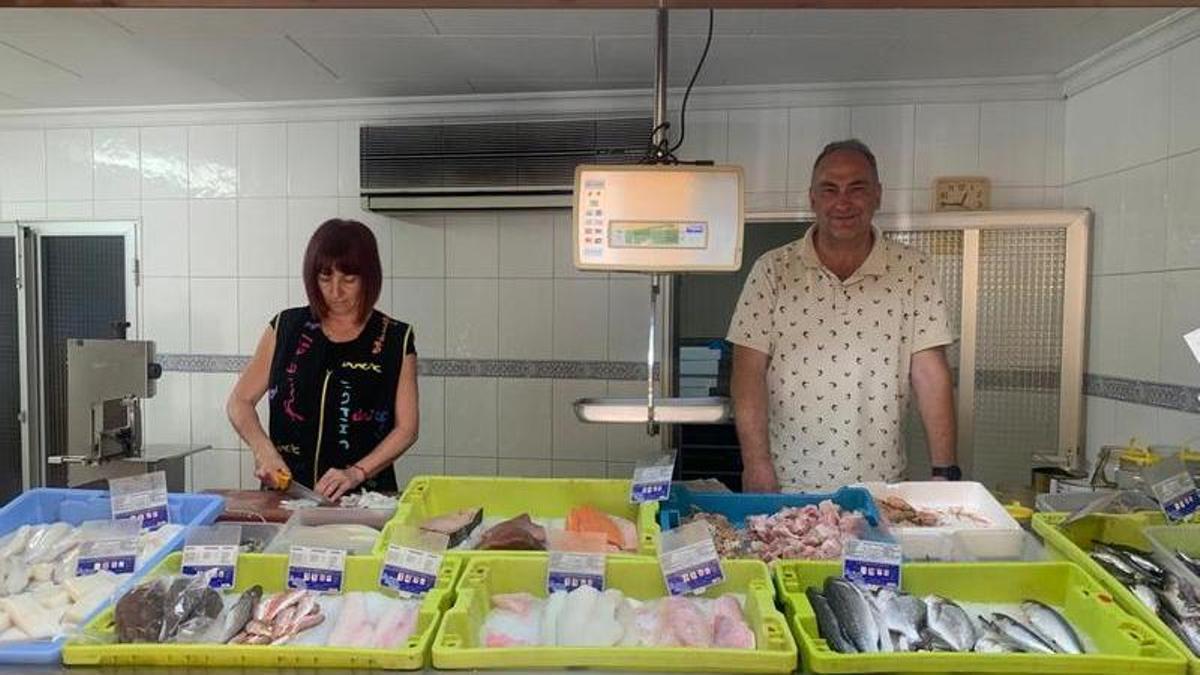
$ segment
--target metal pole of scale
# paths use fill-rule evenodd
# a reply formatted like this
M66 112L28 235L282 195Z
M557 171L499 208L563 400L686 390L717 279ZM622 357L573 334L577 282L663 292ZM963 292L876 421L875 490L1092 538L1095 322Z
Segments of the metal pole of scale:
M673 396L673 375L672 352L673 328L671 324L672 288L669 275L653 273L651 277L650 302L650 317L647 360L647 396L648 412L647 433L652 436L659 433L659 425L654 418L654 405L655 357L656 351L662 355L658 373L662 397ZM657 149L664 147L667 135L668 70L669 25L667 9L659 7L656 11L656 40L655 44L656 62L654 85L654 100L652 145ZM663 450L671 450L672 436L665 428L662 437ZM659 303L663 308L663 320L661 331L656 330ZM660 341L660 348L656 350L656 340Z

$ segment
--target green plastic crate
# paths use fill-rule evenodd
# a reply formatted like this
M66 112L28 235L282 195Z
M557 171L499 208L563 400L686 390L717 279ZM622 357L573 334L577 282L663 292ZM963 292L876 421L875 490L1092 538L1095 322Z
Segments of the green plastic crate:
M460 509L483 507L485 518L497 517L510 518L526 513L535 518L565 518L573 507L590 505L604 512L623 517L636 523L640 543L636 555L655 555L659 532L657 522L658 502L636 504L629 502L631 481L615 479L552 479L450 476L420 476L412 479L401 496L395 516L388 522L373 554L383 556L398 526L418 526L427 519ZM450 557L496 554L497 551L466 551L448 551ZM545 556L545 551L503 551L506 555Z
M1099 582L1116 600L1121 607L1150 626L1161 636L1187 657L1190 675L1200 675L1200 660L1181 639L1130 591L1088 555L1094 542L1124 545L1148 552L1152 551L1152 545L1145 535L1146 528L1161 526L1168 522L1161 512L1141 512L1133 514L1096 514L1062 527L1069 514L1063 513L1038 513L1033 517L1033 529L1042 539L1052 554L1071 561L1078 565Z
M701 649L681 647L522 647L488 648L478 645L479 631L491 607L491 595L524 591L545 598L547 557L535 558L494 553L471 558L458 585L456 604L446 613L431 650L435 669L512 669L588 668L641 671L789 673L796 668L797 650L783 615L776 609L770 572L760 561L722 561L726 580L704 593L711 598L727 592L746 594L745 617L756 635L757 649ZM667 595L658 561L640 557L609 558L606 575L607 588L616 588L633 598L647 600Z
M461 570L461 560L445 558L439 573L436 587L426 595L419 613L417 628L406 644L396 650L291 645L173 644L93 644L77 637L68 642L63 651L63 662L68 665L258 668L338 668L404 670L417 670L426 667L431 642L445 609L452 603L454 585ZM288 555L243 554L238 559L235 591L242 591L255 584L262 585L265 594L285 590ZM343 587L347 591L377 591L382 559L370 557L347 557ZM90 622L83 633L92 635L112 634L115 630L112 607ZM174 553L162 562L147 578L179 572L183 554Z
M1061 608L1065 616L1079 630L1086 632L1102 653L1081 655L1055 654L903 653L843 654L832 650L820 636L815 615L804 590L811 586L823 586L825 578L842 574L839 562L783 562L775 567L775 579L801 653L801 664L806 671L820 673L965 673L1058 673L1183 675L1186 671L1185 657L1141 621L1123 612L1106 592L1079 567L1063 562L960 563L916 563L903 565L902 589L919 596L937 594L965 602L1012 604L1031 597Z

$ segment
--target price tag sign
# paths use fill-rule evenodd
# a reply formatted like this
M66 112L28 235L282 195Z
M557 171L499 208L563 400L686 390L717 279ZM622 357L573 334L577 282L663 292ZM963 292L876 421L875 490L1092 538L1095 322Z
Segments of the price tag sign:
M165 472L160 471L153 473L109 480L112 517L116 521L129 519L138 522L143 530L154 530L169 521L168 497Z
M294 546L290 548L287 576L287 588L292 589L300 589L335 593L340 592L343 583L346 555L346 550L299 546Z
M436 585L437 577L443 558L442 554L391 544L389 548L382 568L379 582L381 586L395 591L403 597L416 597L424 595Z
M639 462L635 467L632 481L630 502L637 503L663 501L669 498L672 478L674 473L675 453L670 453L648 462Z
M236 566L239 550L237 545L214 545L186 545L183 550L181 570L182 574L192 576L211 570L212 574L209 584L211 588L217 589L232 588L235 582Z
M76 576L87 576L104 570L116 574L130 574L135 571L138 547L136 538L123 538L121 539L105 539L85 541L81 544L75 572Z
M1152 495L1158 502L1164 514L1173 522L1180 522L1188 519L1200 509L1200 495L1187 467L1182 455L1175 455L1164 459L1149 468L1144 474Z
M234 586L241 533L241 525L223 523L213 526L196 527L189 531L183 548L181 568L182 574L190 576L207 573L210 587L216 589L226 589Z
M563 591L569 592L581 586L590 586L601 592L605 587L605 578L606 560L604 555L561 552L551 552L549 556L546 587L548 592Z
M1163 480L1152 485L1152 490L1164 513L1172 521L1180 521L1187 520L1200 509L1200 495L1190 474L1186 472Z
M402 526L395 529L380 571L379 583L381 587L392 590L402 597L420 597L435 588L444 553L448 546L449 538L446 534L421 530L413 527Z
M873 587L886 587L898 589L900 585L902 550L899 544L852 539L846 542L843 557L843 576L850 581Z
M694 522L676 529L663 532L659 555L660 566L669 594L676 595L701 592L706 588L724 581L724 575L712 536L711 528L706 522Z
M81 524L79 532L80 542L79 551L75 569L76 576L87 576L103 570L118 574L127 574L135 571L139 546L139 524L131 520L106 520L102 521L87 521Z

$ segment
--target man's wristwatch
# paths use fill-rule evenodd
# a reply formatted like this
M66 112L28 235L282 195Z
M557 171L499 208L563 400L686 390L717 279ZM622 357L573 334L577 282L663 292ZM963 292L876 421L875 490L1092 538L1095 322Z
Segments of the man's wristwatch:
M962 478L962 472L959 466L955 465L940 467L936 466L932 467L931 472L932 476L944 479L950 481L960 481Z

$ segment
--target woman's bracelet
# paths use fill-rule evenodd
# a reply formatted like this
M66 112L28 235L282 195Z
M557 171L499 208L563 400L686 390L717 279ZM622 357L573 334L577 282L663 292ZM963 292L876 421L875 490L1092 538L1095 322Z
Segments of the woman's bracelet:
M360 482L364 482L368 480L369 476L368 472L362 467L356 463L353 463L350 468L356 469L362 474L362 478Z

